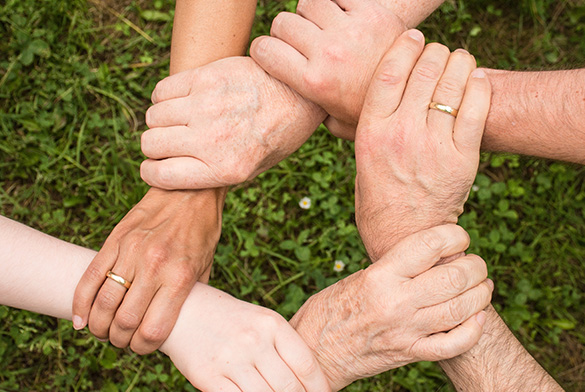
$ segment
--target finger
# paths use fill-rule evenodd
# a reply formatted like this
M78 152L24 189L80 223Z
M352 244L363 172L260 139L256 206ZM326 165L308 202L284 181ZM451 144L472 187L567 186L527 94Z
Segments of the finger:
M164 101L188 96L191 91L191 87L198 74L198 70L188 70L165 78L157 83L152 93L151 98L152 103L156 104Z
M459 226L450 224L448 225L438 226L412 234L399 242L375 264L367 268L371 268L379 265L383 268L388 268L393 274L407 278L412 278L426 271L436 264L440 259L466 250L469 245L469 236L464 229Z
M334 0L335 3L342 9L347 12L354 10L357 7L361 5L355 0Z
M360 120L364 118L385 119L395 112L400 103L411 72L423 50L424 46L424 37L420 31L416 30L409 30L400 36L382 59L374 75L367 93L361 115Z
M436 43L431 43L426 46L423 52L413 70L404 93L401 107L408 113L424 115L425 120L426 119L428 108L440 78L444 71L450 56L450 51L446 46Z
M92 261L82 276L75 290L72 308L72 318L75 329L82 329L87 325L92 305L99 291L106 279L107 272L112 269L118 256L119 249L116 243L108 238L100 251Z
M326 126L330 133L339 138L351 141L355 141L356 125L352 125L345 122L339 120L331 116L328 116L323 123Z
M229 378L244 392L276 392L269 386L267 382L260 374L256 368L241 368L233 369L233 375L230 374Z
M122 303L115 314L113 321L110 327L109 339L112 344L117 347L122 348L128 347L135 332L141 323L146 312L151 302L157 291L157 286L153 279L142 278L138 275L134 280L131 287L126 294Z
M315 41L321 31L315 24L297 14L285 12L281 12L273 20L271 28L270 35L287 43L303 55L308 58Z
M275 345L277 352L282 359L294 373L307 392L316 392L330 390L329 384L318 361L302 339L296 332L292 331L288 333L283 333L276 336ZM289 390L287 389L275 389L278 390Z
M437 305L417 311L417 316L426 321L422 325L422 329L431 333L436 333L450 330L488 306L491 301L493 289L493 282L487 280L452 299Z
M168 190L187 189L203 189L219 187L236 184L240 182L231 183L220 179L206 163L198 159L191 157L178 157L176 158L170 158L158 161L154 160L147 160L142 162L140 169L141 177L148 185L159 188ZM231 179L228 176L227 180Z
M128 289L113 280L108 278L104 283L99 291L90 313L88 325L92 334L101 339L105 339L109 338L109 331L116 312L123 300L128 290ZM112 272L132 283L134 276L134 271L126 267L123 263L119 262L112 268ZM125 259L121 256L118 261Z
M459 258L447 264L442 264L435 267L416 277L407 283L408 287L415 293L415 299L414 306L421 308L427 307L439 304L451 299L478 285L486 279L488 274L486 263L481 257L474 255L469 255Z
M192 100L187 97L180 97L182 98L171 99L160 102L150 107L147 111L145 117L146 123L149 128L171 127L172 126L188 125L191 114L192 107L194 107Z
M422 339L417 342L413 348L419 355L419 360L430 361L437 361L452 358L465 352L472 348L479 340L482 334L486 318L486 311L481 311L447 333L438 333Z
M144 155L152 159L161 159L180 156L198 156L200 149L195 141L197 138L197 132L188 127L184 126L174 126L162 128L153 128L144 132L141 137L141 148Z
M243 392L234 382L229 379L224 377L216 378L209 380L205 377L199 377L195 378L186 376L193 386L198 389L205 392Z
M458 49L450 55L447 65L435 90L432 101L449 106L455 109L459 109L461 104L469 76L476 67L475 59L466 51L462 49ZM449 114L433 109L429 109L427 120L429 125L432 125L437 131L445 142L451 142L453 137L453 129L455 122L455 117Z
M303 95L303 76L307 69L308 63L307 58L296 49L285 42L277 38L265 36L262 36L255 39L252 43L250 49L250 55L266 72L298 92Z
M325 29L330 26L337 26L339 19L345 16L345 12L341 9L339 5L330 0L299 0L297 6L296 13L306 19L312 22L321 29Z
M147 354L152 352L159 348L168 337L172 330L178 317L182 306L194 283L194 281L187 285L177 285L183 287L189 287L189 289L178 290L174 288L165 287L161 287L156 294L150 304L138 329L131 339L131 349L135 352L141 355Z
M289 367L275 352L273 357L270 357L264 354L256 363L256 368L263 378L274 391L304 392L305 390L303 386Z
M468 82L455 125L453 136L456 148L462 153L468 156L478 154L490 106L491 94L491 85L484 70L477 69L472 72Z

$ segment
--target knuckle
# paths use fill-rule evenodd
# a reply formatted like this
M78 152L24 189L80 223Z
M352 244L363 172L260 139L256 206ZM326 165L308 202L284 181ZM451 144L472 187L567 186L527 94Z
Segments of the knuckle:
M464 88L464 83L467 81L460 81L456 79L448 77L446 77L440 81L438 89L440 92L448 94L459 94Z
M314 92L324 91L328 90L330 83L318 72L305 72L302 76L302 80L305 87L310 91L316 91Z
M96 304L99 310L111 310L116 309L119 305L120 301L117 295L112 292L108 290L101 290L96 299Z
M149 265L153 265L155 267L166 264L169 258L169 252L166 246L161 244L151 244L146 250L144 255Z
M439 79L440 75L440 70L435 63L425 62L415 68L415 74L418 79L424 82L434 82Z
M105 274L103 271L96 263L92 262L88 267L85 272L85 277L87 277L90 281L94 282L98 282L102 281L103 282L106 278Z
M114 321L118 327L122 330L136 330L140 324L142 317L132 312L124 311L120 311L116 316Z
M439 233L434 230L427 230L420 233L419 242L427 249L431 251L435 251L436 252L441 250L444 246L444 239Z
M141 326L138 332L143 340L148 343L157 345L165 340L167 336L166 332L161 326L153 324L148 324Z
M404 79L397 71L395 62L393 60L389 60L384 62L381 66L380 70L376 76L377 81L386 85L390 86L390 87L398 85L402 83Z
M448 308L449 316L454 323L458 324L463 321L464 316L464 312L462 308L461 302L457 300L450 300L448 303Z
M319 371L320 370L320 366L316 360L312 355L311 357L303 360L299 363L295 373L302 377L307 377Z
M328 64L342 62L348 58L348 54L346 49L342 45L334 44L330 44L323 49L323 56L325 60L326 60Z
M304 390L297 379L289 378L283 386L281 390L283 391L281 392L300 392L304 391Z
M462 292L467 286L468 281L465 269L462 266L454 264L450 264L446 266L448 283L450 288L451 289L458 293Z

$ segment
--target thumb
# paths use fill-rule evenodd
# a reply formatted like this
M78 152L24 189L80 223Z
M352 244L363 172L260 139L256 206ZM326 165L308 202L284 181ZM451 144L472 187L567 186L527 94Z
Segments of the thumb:
M150 186L168 190L193 189L203 189L221 187L233 184L227 179L218 179L212 169L204 162L198 159L191 157L178 157L159 160L154 160L150 159L143 161L140 167L141 178Z
M448 224L449 225L438 226L412 234L399 242L375 264L381 264L391 268L396 275L406 278L412 278L419 275L432 267L442 258L464 251L468 248L470 239L466 231L458 225Z

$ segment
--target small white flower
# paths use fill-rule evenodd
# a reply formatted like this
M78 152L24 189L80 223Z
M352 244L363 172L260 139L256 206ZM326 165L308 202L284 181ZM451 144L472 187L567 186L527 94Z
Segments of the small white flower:
M480 189L478 185L473 185L471 189L472 189L472 191L476 192Z
M343 261L339 260L335 260L333 269L334 271L339 272L343 271L345 267L345 263Z
M311 199L308 197L304 197L300 200L299 204L300 208L305 209L309 209L311 206Z

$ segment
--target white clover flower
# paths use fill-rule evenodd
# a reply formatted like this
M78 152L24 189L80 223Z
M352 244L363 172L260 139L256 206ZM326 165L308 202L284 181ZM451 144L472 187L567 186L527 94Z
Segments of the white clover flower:
M304 197L300 200L299 204L300 208L305 209L309 209L311 206L311 199L308 197Z
M476 192L480 189L479 186L474 184L471 188L472 190L472 191Z
M333 270L337 272L339 272L343 271L345 267L345 263L341 260L335 260Z

